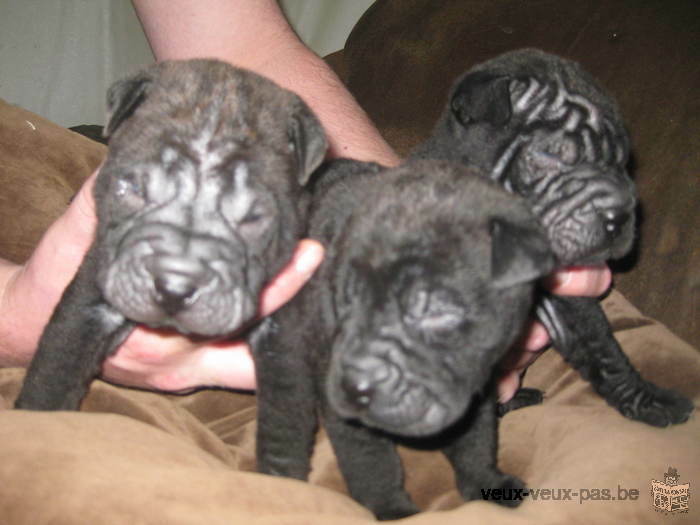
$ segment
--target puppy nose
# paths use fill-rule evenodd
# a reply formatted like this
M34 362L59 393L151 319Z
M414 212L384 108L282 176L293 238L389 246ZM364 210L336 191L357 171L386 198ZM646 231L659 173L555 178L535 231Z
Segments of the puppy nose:
M356 408L360 409L368 407L371 403L377 391L378 386L389 376L389 368L386 362L380 358L369 356L365 356L351 360L353 361L346 364L343 369L343 375L341 381L341 386L345 394L346 400Z
M353 374L352 375L346 374L343 376L341 385L345 394L346 400L350 402L354 407L359 409L368 407L370 405L374 392L374 388L370 381L364 377L358 377Z
M607 210L601 213L601 216L603 227L607 236L611 238L617 237L621 232L624 226L630 220L630 213L625 210L617 209L615 210Z
M157 276L154 281L154 286L157 293L156 300L163 309L171 315L183 309L188 299L193 296L198 287L194 279L190 276L172 272L168 272Z
M185 257L161 255L154 260L150 268L152 274L155 293L154 299L167 313L172 315L183 309L196 292L200 288L208 281L208 272L206 266L197 260Z

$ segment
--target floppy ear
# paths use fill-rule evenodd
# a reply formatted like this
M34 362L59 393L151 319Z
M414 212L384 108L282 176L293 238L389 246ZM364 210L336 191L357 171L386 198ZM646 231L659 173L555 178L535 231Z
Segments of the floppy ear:
M140 72L128 77L117 81L112 84L108 90L107 95L107 116L108 120L103 132L104 137L108 137L131 115L144 99L148 88L152 81L152 76L145 72Z
M534 280L547 274L553 270L556 262L545 233L540 228L533 224L516 224L502 218L493 218L490 223L490 230L492 242L491 265L492 284L499 289Z
M512 111L509 86L511 81L510 77L486 72L474 72L466 75L459 80L453 89L450 100L451 111L459 122L464 126L474 123L485 122L497 126L505 125L510 119Z
M297 158L298 172L298 182L304 186L313 172L324 160L328 145L324 130L317 118L305 104L300 101L297 111L293 114L289 124L288 133L290 149L294 152Z

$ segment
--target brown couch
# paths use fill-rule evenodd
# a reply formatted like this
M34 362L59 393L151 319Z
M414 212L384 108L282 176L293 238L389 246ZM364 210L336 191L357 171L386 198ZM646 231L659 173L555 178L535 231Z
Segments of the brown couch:
M579 60L617 96L634 140L633 172L641 195L643 220L636 254L616 267L616 286L645 313L658 318L697 347L700 343L697 300L700 283L700 221L694 205L700 202L698 100L700 89L700 11L695 0L660 1L632 0L563 2L551 0L379 0L356 25L344 50L328 58L395 148L403 154L427 133L440 110L452 79L471 65L508 49L532 45ZM209 390L182 398L135 391L96 382L81 413L33 414L8 410L18 390L23 371L0 368L0 522L17 523L260 523L357 524L370 522L370 516L340 492L345 491L327 441L320 436L310 484L253 475L254 396ZM414 524L483 523L696 523L700 506L691 487L700 482L699 423L696 413L687 424L659 430L624 419L610 408L551 351L530 368L526 382L547 391L545 404L513 412L503 419L499 458L502 468L524 478L531 487L577 491L573 500L527 501L514 512L483 501L460 506L451 473L439 455L427 451L402 452L408 466L407 486L426 513L405 521ZM0 256L24 261L44 229L59 214L85 177L100 163L105 147L0 101ZM697 351L614 293L603 303L619 341L644 375L696 399L700 396L700 358ZM661 479L670 466L677 467L682 483L691 483L690 512L671 516L653 508L651 479ZM595 490L612 490L620 500L595 499Z

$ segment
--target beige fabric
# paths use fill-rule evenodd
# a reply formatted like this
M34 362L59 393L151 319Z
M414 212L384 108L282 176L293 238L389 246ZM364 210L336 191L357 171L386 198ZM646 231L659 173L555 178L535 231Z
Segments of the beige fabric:
M0 407L0 438L0 516L9 524L133 523L204 524L228 523L263 524L359 524L373 521L369 513L346 496L328 441L321 435L313 461L311 484L254 474L255 398L248 394L206 390L189 396L170 396L115 387L100 381L95 383L80 413L34 413L10 410L24 372L18 369L0 369ZM552 489L563 497L567 489L578 495L571 500L526 501L514 511L483 501L463 504L456 493L452 473L438 452L402 450L407 470L407 486L425 512L403 521L416 524L527 523L697 523L700 506L691 496L689 513L665 516L652 509L651 479L662 480L670 465L678 469L682 483L700 484L699 423L697 413L685 424L661 430L627 420L605 404L553 351L547 353L528 371L527 384L546 390L545 404L509 413L501 423L500 463L503 469L523 477L532 489ZM697 351L668 332L664 327L640 315L617 293L604 302L621 343L642 372L662 385L675 388L699 399L700 358ZM638 490L636 500L580 501L607 488L612 496Z

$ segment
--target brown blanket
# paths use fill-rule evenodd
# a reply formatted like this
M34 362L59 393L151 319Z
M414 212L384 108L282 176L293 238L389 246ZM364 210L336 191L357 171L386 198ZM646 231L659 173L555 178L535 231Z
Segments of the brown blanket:
M126 389L96 382L80 413L32 413L9 410L21 384L22 370L3 369L0 378L0 522L9 524L74 523L214 524L219 523L272 524L361 524L374 520L369 513L346 496L328 441L320 435L309 484L254 473L255 398L251 395L209 390L181 398ZM547 523L697 523L700 505L691 494L687 513L666 514L653 506L652 480L662 481L670 466L677 469L680 485L700 483L699 422L696 414L685 424L662 430L627 420L605 404L554 352L549 352L529 369L526 383L546 390L545 404L509 413L501 422L500 467L525 479L532 491L516 511L485 501L462 504L455 490L452 473L438 452L404 451L409 490L426 512L403 521L416 524ZM617 293L604 302L621 343L644 375L700 400L700 360L696 351L632 307Z

